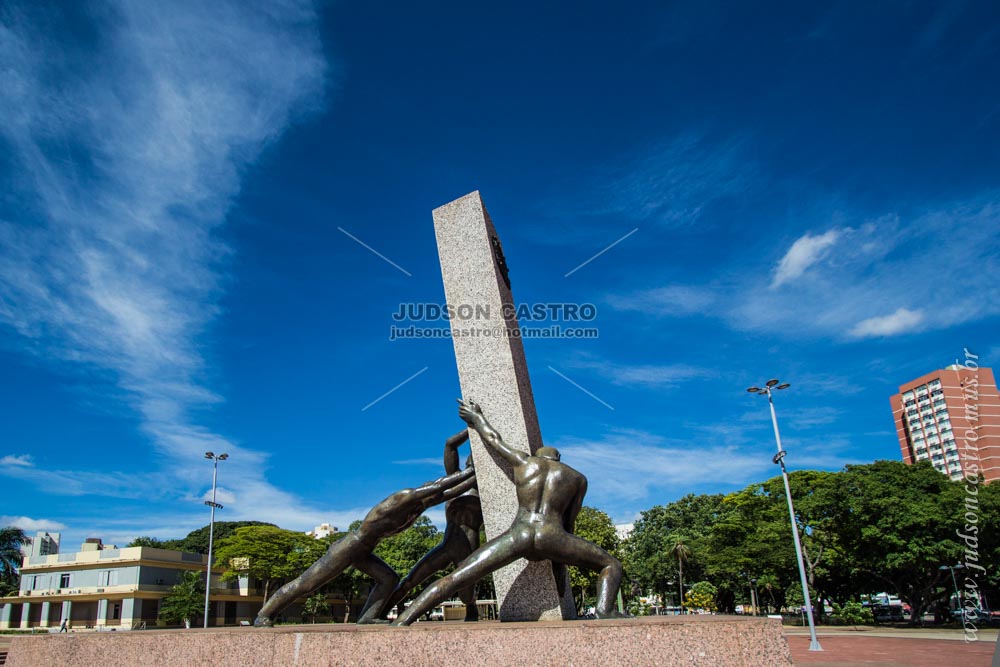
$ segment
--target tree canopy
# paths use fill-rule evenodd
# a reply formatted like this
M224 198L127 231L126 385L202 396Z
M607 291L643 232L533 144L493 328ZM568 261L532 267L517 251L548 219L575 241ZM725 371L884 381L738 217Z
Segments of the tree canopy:
M237 528L232 534L219 541L215 553L216 566L229 568L222 578L233 579L245 574L260 580L264 583L264 598L266 602L275 582L296 577L319 558L325 550L327 543L299 532L280 529L272 525L255 524Z
M182 551L191 553L208 554L208 549L210 525L206 525L191 532L185 538L160 541L153 538L137 538L137 540L145 539L159 542L159 544L138 544L134 546L157 546L161 548ZM255 521L215 521L213 538L216 543L229 537L239 528L251 526L268 526L276 528L275 524Z
M159 618L169 624L177 624L183 622L187 628L191 626L191 621L204 614L204 579L201 573L196 571L187 571L182 573L180 582L172 587L166 597L161 601L158 614Z
M574 530L574 534L599 546L618 558L619 542L613 521L605 512L588 506L583 506L578 514ZM578 608L582 608L585 603L585 599L589 591L595 587L599 573L591 570L581 570L575 567L568 567L571 587L580 593L577 603Z
M971 543L981 568L967 573L979 575L975 586L995 588L1000 582L1000 484L987 485L953 482L925 462L909 465L896 461L878 461L872 464L847 466L842 472L796 471L789 474L808 580L813 596L842 603L878 592L894 593L913 607L914 623L936 602L946 601L953 587L941 566L966 561ZM643 589L660 593L667 600L673 599L681 565L686 579L709 581L717 587L716 602L720 609L731 611L738 600L748 601L750 587L756 587L762 603L779 607L802 599L783 482L778 476L728 495L686 496L678 501L643 512L623 550L627 575ZM688 547L687 559L677 559L678 539ZM973 533L972 540L958 536L964 528Z

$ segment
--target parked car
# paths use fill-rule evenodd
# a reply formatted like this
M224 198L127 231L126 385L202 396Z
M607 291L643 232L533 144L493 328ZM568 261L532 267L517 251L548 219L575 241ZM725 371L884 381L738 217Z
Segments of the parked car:
M904 615L904 610L902 605L896 604L872 604L871 609L875 622L899 622L903 621Z
M977 624L991 624L993 618L993 614L989 610L985 610L976 608L962 608L951 610L951 615L954 620L965 621Z

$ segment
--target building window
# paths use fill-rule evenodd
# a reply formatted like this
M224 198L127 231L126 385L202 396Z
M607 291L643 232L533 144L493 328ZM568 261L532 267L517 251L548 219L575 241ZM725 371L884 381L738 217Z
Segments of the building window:
M100 571L98 577L98 586L114 586L118 585L118 576L119 572L116 570L111 570L109 571Z
M60 583L59 588L67 588L71 586L70 579L71 575L68 573L63 573L60 577Z

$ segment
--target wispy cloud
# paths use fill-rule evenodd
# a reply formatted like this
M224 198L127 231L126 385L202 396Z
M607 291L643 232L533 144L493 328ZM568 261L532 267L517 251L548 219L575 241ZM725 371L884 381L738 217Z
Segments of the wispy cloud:
M114 3L105 11L91 15L94 44L65 57L58 18L36 21L31 9L11 8L3 17L0 51L5 66L0 73L0 139L16 169L4 186L20 204L0 222L0 320L21 334L25 347L59 364L62 371L110 373L141 420L143 431L160 455L165 474L140 480L126 474L32 470L32 479L50 489L58 482L63 493L133 494L136 489L194 489L204 486L205 472L185 464L207 450L230 451L230 473L242 479L237 513L272 519L277 508L298 506L296 499L268 484L261 473L264 456L198 424L193 413L222 399L208 387L199 336L217 315L228 249L217 232L240 188L241 174L298 116L322 103L326 67L311 4L292 0L256 7L240 2Z
M775 270L771 286L777 287L786 282L799 277L811 266L821 259L829 247L836 243L841 234L840 230L834 229L818 236L804 235L795 241L779 262Z
M1000 314L1000 285L994 278L1000 271L996 229L1000 229L1000 192L990 192L970 200L931 208L909 216L891 213L850 226L840 226L815 236L808 232L778 251L771 289L763 289L743 279L748 271L765 270L756 259L745 261L701 284L679 285L674 282L663 287L609 295L605 299L612 307L659 317L683 317L698 313L720 318L735 329L835 338L845 341L946 328Z
M683 364L658 365L654 364L625 364L595 359L581 358L566 363L571 367L589 370L615 385L624 386L637 386L659 388L669 387L690 379L713 376L717 372L710 369Z
M710 287L683 285L669 285L622 295L613 294L607 298L607 302L614 308L625 311L639 311L664 316L685 316L707 312L711 312L718 297Z
M12 466L25 467L32 467L34 464L30 455L25 454L23 455L7 455L0 458L0 467Z
M59 522L46 519L36 519L24 516L20 516L0 515L0 527L15 527L21 529L27 533L32 533L38 531L59 531L68 527L64 524Z
M668 438L646 431L622 429L612 431L596 439L565 437L555 441L565 462L582 472L589 479L587 504L600 507L618 519L629 519L637 510L647 508L660 497L666 502L687 491L704 492L706 484L717 492L735 491L749 484L778 474L777 468L771 461L774 443L768 435L761 444L758 439L746 437L746 427L737 427L729 431L696 438L697 443ZM839 438L824 439L822 447L789 437L789 447L795 449L795 469L839 470L849 463L862 462L848 454L847 442Z
M672 226L692 224L699 219L706 207L719 200L742 192L750 181L750 160L742 149L742 140L712 141L701 133L689 132L661 144L631 162L626 162L617 174L612 175L604 190L606 211Z
M919 326L924 319L924 314L921 310L913 311L906 308L900 308L893 313L883 316L869 318L860 322L850 329L849 334L856 338L893 336L902 333L917 331Z
M160 497L168 491L155 475L118 472L59 470L51 470L40 468L33 464L22 464L0 466L0 476L20 480L37 485L50 495L71 496L96 495L111 498L151 498Z
M421 466L426 465L442 466L442 459L440 458L426 457L428 458L418 458L392 461L393 464L400 465L417 465Z
M720 490L728 486L734 490L767 474L770 462L758 452L746 450L737 446L692 444L637 430L615 430L598 439L586 439L570 437L559 439L555 444L561 451L563 460L586 475L590 482L587 503L604 508L618 518L628 518L639 506L647 507L650 499L669 493L673 497L681 489L692 489L707 481Z

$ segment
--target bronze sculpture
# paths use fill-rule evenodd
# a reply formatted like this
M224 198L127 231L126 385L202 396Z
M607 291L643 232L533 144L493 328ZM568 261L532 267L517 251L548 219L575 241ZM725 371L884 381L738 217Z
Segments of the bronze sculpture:
M451 564L459 564L479 547L480 538L479 534L483 524L482 508L477 490L474 486L464 494L448 502L446 506L446 528L441 542L425 555L421 559L398 585L385 606L385 611L390 610L406 597L409 592L429 578L436 572ZM459 469L458 447L469 439L467 428L446 440L444 454L444 465L446 474L455 474ZM474 581L471 585L459 591L458 595L466 606L465 622L473 622L478 620ZM467 469L473 465L471 455L466 463Z
M572 533L587 487L586 477L561 462L556 448L540 447L534 456L510 448L485 418L480 407L473 402L460 400L459 416L478 432L485 445L512 465L518 505L517 515L509 530L490 541L463 561L456 570L428 587L396 620L392 625L409 625L421 615L460 590L468 587L486 575L522 557L535 561L552 560L557 586L564 587L566 582L565 568L569 565L600 571L596 612L598 618L622 617L612 606L622 577L622 564L604 550Z
M359 527L331 545L325 554L296 579L286 584L266 602L253 624L258 627L272 626L276 615L296 600L311 594L352 565L374 579L375 583L358 620L359 624L375 622L399 581L397 573L387 564L372 553L379 540L406 530L428 508L460 496L475 485L474 469L470 467L427 483L415 489L405 489L391 495L376 505L367 515Z

